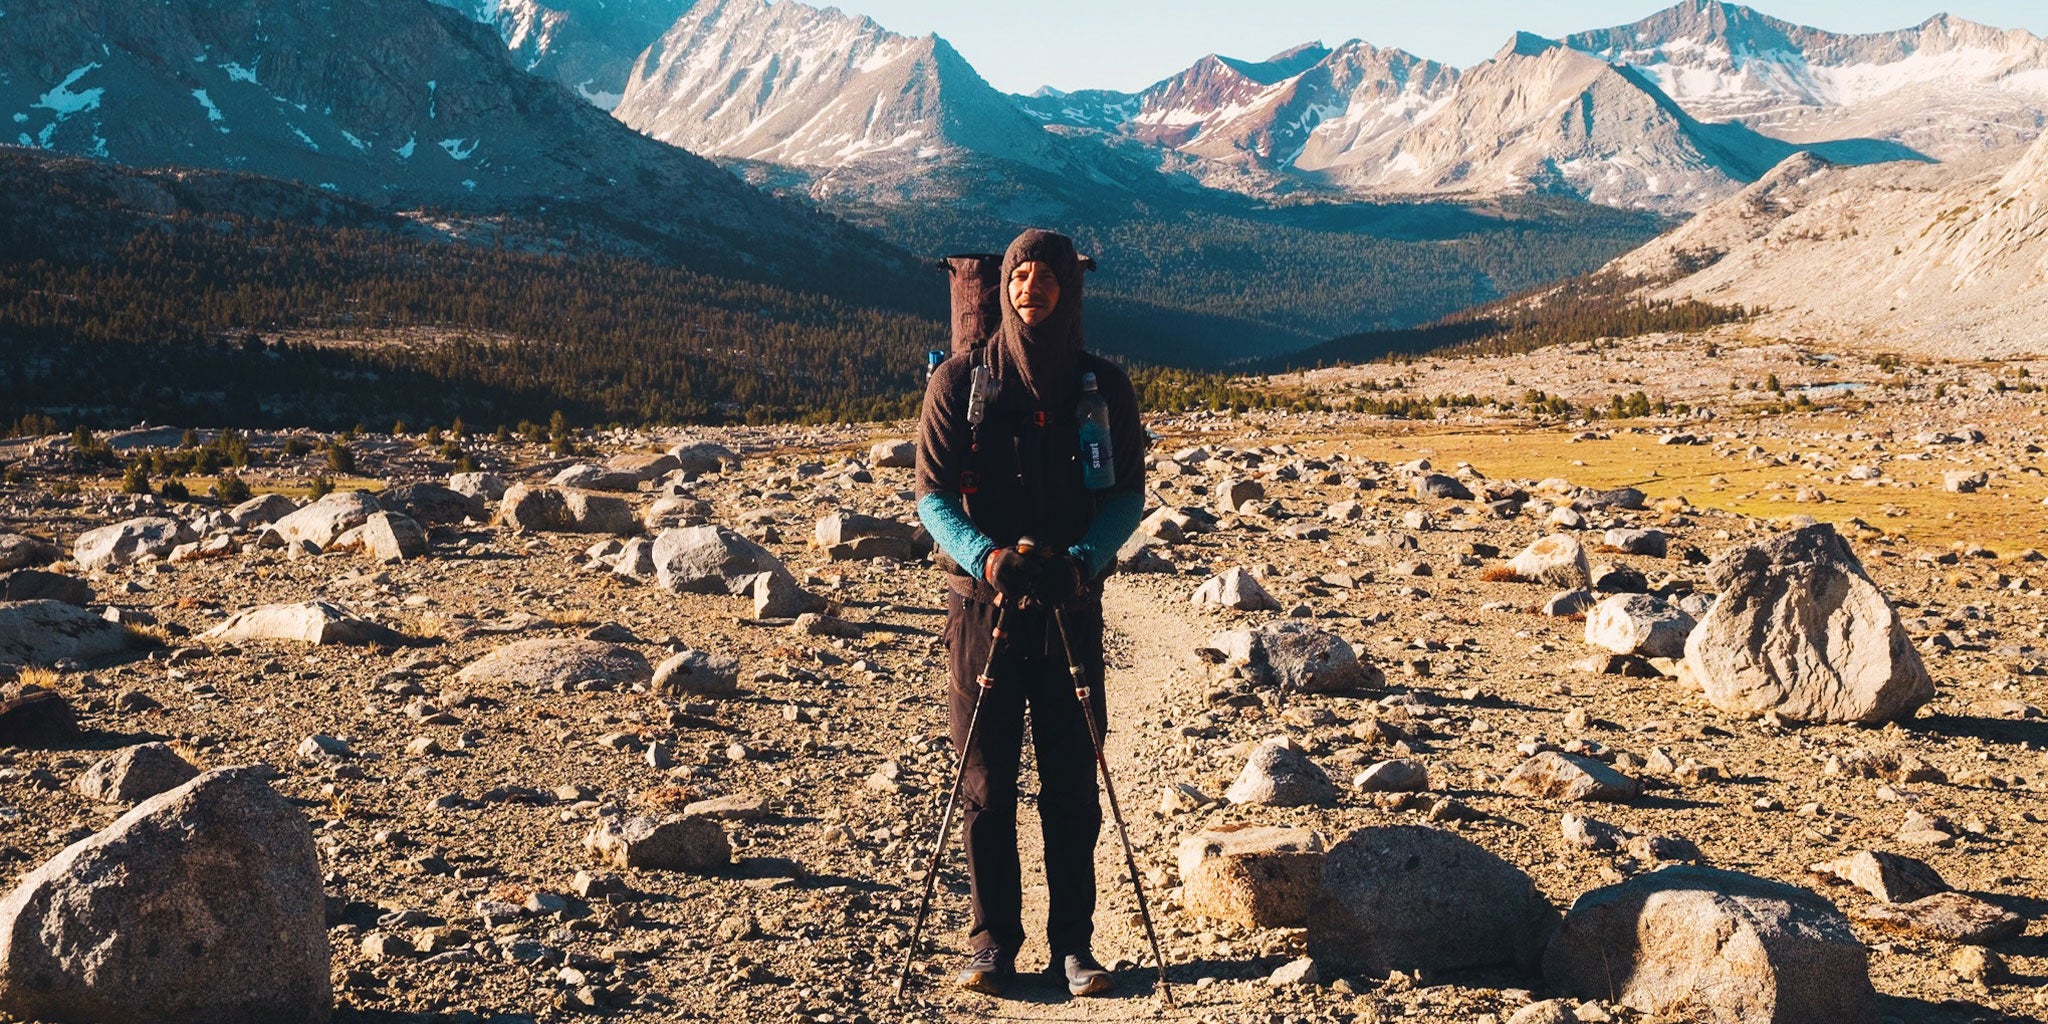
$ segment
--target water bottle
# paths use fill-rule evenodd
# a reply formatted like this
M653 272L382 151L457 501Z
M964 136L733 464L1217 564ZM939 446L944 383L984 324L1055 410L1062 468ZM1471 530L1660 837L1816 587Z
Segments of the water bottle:
M1084 486L1092 490L1105 490L1115 484L1114 450L1111 437L1108 404L1099 392L1096 376L1092 373L1083 373L1081 385L1082 391L1078 405L1080 451Z
M926 352L927 362L927 380L933 375L944 360L947 354L942 350L933 349Z

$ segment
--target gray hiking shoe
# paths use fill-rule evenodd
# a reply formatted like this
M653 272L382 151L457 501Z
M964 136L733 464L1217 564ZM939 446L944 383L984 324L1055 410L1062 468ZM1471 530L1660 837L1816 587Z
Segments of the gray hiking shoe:
M1003 986L1014 977L1014 955L995 947L990 947L974 952L955 978L956 985L963 989L991 995L999 994Z
M1090 953L1083 951L1078 953L1068 954L1059 959L1069 993L1077 997L1106 994L1114 988L1113 976Z

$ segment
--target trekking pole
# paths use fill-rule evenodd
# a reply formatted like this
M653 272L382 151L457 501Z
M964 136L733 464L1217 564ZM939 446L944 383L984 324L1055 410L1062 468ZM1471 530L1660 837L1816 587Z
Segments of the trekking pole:
M998 592L996 621L993 626L989 654L982 672L978 675L975 699L965 739L958 753L956 768L926 873L921 900L906 956L892 994L891 1005L899 1005L906 990L908 978L915 959L921 935L935 892L936 878L966 770L985 696L994 684L993 673L998 651L1005 636L1003 624L1009 608L1002 595ZM1020 551L1029 552L1029 539L1024 539L1017 546Z
M1065 627L1062 608L1053 607L1053 619L1084 716L1094 754L1119 836L1130 880L1136 895L1140 915L1158 967L1160 993L1166 1007L1175 1006L1167 975L1167 965L1158 939L1112 780L1091 700L1092 689L1086 682L1083 668L1075 656Z

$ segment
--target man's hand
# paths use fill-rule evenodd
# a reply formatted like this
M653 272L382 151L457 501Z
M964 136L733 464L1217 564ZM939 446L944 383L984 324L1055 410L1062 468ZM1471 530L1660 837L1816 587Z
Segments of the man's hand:
M1086 589L1088 576L1085 566L1077 559L1067 554L1057 554L1040 559L1033 592L1035 597L1048 606L1058 608Z
M1012 603L1031 594L1034 589L1038 574L1036 559L1015 547L1002 547L991 552L983 568L983 577L1006 603Z

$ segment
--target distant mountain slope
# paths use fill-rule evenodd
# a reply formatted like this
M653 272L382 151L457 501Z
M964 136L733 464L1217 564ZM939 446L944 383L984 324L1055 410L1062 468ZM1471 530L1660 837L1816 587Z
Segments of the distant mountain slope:
M1743 192L1705 210L1689 223L1613 263L1611 270L1662 281L1653 294L1769 308L1760 329L1885 349L1908 349L1949 359L2048 354L2048 198L2048 136L2007 165L1836 167L1807 155L1792 158Z
M284 4L252 0L119 0L82 4L67 0L7 0L0 40L0 111L11 113L19 145L143 166L208 166L303 182L391 207L423 204L480 216L513 216L560 237L728 273L779 279L897 304L910 302L908 258L826 217L767 197L700 158L641 137L563 89L518 69L491 31L448 9L417 0L337 0Z
M601 109L616 107L637 56L659 37L693 4L694 0L434 0L495 28L522 67L529 71L556 80Z
M1338 164L1340 181L1360 190L1404 193L1491 192L1522 187L1580 196L1597 203L1683 211L1733 192L1791 152L1791 146L1733 125L1707 125L1691 117L1647 81L1551 41L1523 33L1486 62L1462 74L1443 102L1403 133L1385 136Z
M916 164L961 151L1039 166L1050 163L1049 134L991 86L945 41L935 36L912 38L888 32L871 20L786 0L701 0L639 58L615 113L621 121L650 136L704 155L815 168L834 168L856 163Z
M2024 143L2038 135L2048 111L2048 41L2021 30L2000 30L1943 14L1906 30L1857 35L1833 33L1772 18L1749 7L1713 0L1687 0L1633 24L1567 36L1565 44L1644 73L1693 115L1705 120L1735 119L1775 137L1798 143L1866 137L1899 143L1938 158L1962 157L1985 149Z

